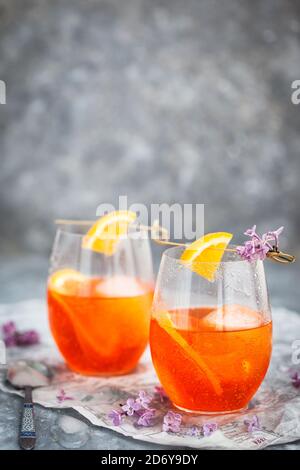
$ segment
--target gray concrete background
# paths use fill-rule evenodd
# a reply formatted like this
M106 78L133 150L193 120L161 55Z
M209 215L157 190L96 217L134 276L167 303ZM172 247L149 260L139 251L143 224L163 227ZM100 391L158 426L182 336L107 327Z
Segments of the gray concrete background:
M53 218L58 217L93 217L100 202L116 202L120 194L127 194L130 202L189 202L206 204L206 231L223 229L239 233L254 222L263 230L285 225L284 246L296 250L299 244L300 107L291 104L291 81L300 78L300 2L287 0L242 1L192 0L0 0L0 78L7 83L7 105L0 105L0 251L11 254L30 253L48 255L53 236Z

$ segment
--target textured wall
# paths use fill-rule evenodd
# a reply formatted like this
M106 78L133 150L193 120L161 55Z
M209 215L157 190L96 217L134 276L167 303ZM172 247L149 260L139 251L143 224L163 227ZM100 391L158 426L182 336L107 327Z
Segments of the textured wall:
M57 216L92 217L99 202L116 202L118 194L127 194L131 202L191 202L206 203L206 230L223 229L239 231L255 222L263 229L286 224L289 245L297 246L300 227L299 201L300 149L300 107L290 104L291 82L300 77L300 3L286 0L242 1L194 0L0 0L0 78L7 82L7 105L0 105L0 184L1 250L48 250L52 235L52 219Z

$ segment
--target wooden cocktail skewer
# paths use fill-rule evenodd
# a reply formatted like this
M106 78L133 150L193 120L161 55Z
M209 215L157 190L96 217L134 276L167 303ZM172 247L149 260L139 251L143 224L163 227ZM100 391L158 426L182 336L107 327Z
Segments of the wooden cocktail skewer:
M55 219L54 222L57 225L92 225L97 220L84 220L66 219Z
M155 220L152 226L148 226L140 224L132 224L141 230L150 231L152 235L152 239L158 244L168 246L172 246L183 247L187 248L189 244L174 242L168 239L169 235L168 230L160 226L158 220ZM273 245L273 249L268 252L266 256L273 261L285 264L293 263L296 259L295 256L279 251L277 247ZM55 222L56 225L84 225L88 226L93 224L96 220L88 220L56 219ZM230 252L234 252L237 251L233 248L226 248L225 251ZM158 238L154 235L160 234L160 231L164 238Z
M269 251L266 255L269 258L273 261L279 262L285 264L292 263L294 262L296 258L294 256L280 251L274 246L273 248L274 249ZM186 249L189 245L187 244L168 241L161 240L157 239L154 238L154 241L159 244L164 245L171 246L186 247ZM228 252L235 252L237 251L233 248L226 248L225 251ZM218 247L213 249L218 250Z

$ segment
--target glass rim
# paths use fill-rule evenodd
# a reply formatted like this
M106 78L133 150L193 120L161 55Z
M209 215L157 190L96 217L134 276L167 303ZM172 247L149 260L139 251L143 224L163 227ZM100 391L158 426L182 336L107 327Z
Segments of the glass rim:
M240 256L237 252L228 252L229 259L223 259L226 257L226 253L222 258L220 262L210 261L193 261L193 265L226 265L242 263L254 264L261 260L256 260L250 261L243 259ZM188 266L192 263L189 261L185 261L180 259L180 254L184 251L184 247L180 246L171 247L166 249L163 253L163 257L170 260L175 263L179 264L181 266ZM234 244L229 244L227 248L234 249L238 246Z
M88 231L92 226L94 222L86 223L88 222L81 222L79 221L73 224L64 224L62 223L57 225L56 234L60 233L66 236L77 238L82 238L86 235ZM123 240L129 238L134 239L134 235L145 233L145 239L148 238L146 231L141 228L137 225L131 225L130 230L126 233L122 235L117 237L118 239ZM112 237L108 239L115 239ZM82 230L85 228L87 230Z

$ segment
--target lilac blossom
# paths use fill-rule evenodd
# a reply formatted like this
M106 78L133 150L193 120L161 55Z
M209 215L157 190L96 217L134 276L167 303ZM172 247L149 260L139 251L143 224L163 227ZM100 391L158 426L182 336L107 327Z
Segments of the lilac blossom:
M155 414L155 410L150 408L149 406L152 400L152 397L144 391L140 391L137 398L128 398L125 404L121 406L123 412L119 412L113 409L109 414L108 417L112 420L115 425L119 425L121 421L123 415L132 416L138 417L136 423L141 426L151 426Z
M198 437L202 434L201 433L200 429L196 426L195 425L193 426L189 429L187 434L192 437Z
M17 333L16 337L17 345L20 346L27 346L37 344L41 341L40 340L38 333L34 330L29 330L22 333Z
M73 400L74 398L70 396L67 396L66 391L65 393L64 389L61 389L56 397L58 402L61 403L68 400Z
M30 330L22 332L17 331L16 325L12 320L2 325L2 334L4 342L6 347L23 346L27 346L39 343L40 339L38 333L34 330Z
M207 422L202 426L202 430L203 436L208 437L215 432L218 428L218 427L217 423L213 422Z
M6 336L6 337L4 336L3 338L5 345L7 348L12 347L18 346L17 345L16 337L15 335L13 336Z
M7 348L8 347L12 347L17 345L16 336L16 332L17 332L15 323L12 321L10 321L2 325L2 334L4 342Z
M269 251L274 249L278 250L278 244L279 236L285 227L281 227L274 231L267 232L260 237L256 231L256 224L252 227L244 232L245 235L250 237L252 239L247 241L241 246L237 246L236 250L239 255L244 259L250 261L259 259L264 260L266 256ZM274 246L270 243L273 242Z
M274 231L270 231L264 234L263 233L262 239L264 242L265 243L269 244L271 250L272 248L273 250L273 245L272 245L268 242L273 241L274 247L278 248L279 240L279 235L283 232L284 228L282 225L281 227Z
M2 327L2 332L4 336L11 336L15 334L16 332L16 326L14 322L12 321L8 321L8 322L3 324Z
M135 399L131 398L127 399L126 404L122 406L123 411L129 416L133 416L135 413L142 414L137 412L141 411L139 410L149 409L149 406L153 398L144 391L140 391L137 398Z
M292 385L296 388L300 388L300 374L296 371L292 373L291 376Z
M180 429L181 424L182 420L182 416L178 413L172 412L174 411L170 411L164 416L163 421L163 425L162 427L163 431L167 432L171 432L175 433L179 431Z
M253 415L252 418L244 420L244 423L247 427L247 431L250 433L261 429L260 423L257 415Z
M122 406L122 410L129 416L133 416L135 413L136 412L140 410L142 406L140 405L142 404L138 403L136 399L130 398L128 400L127 398L126 404Z
M147 409L148 409L150 404L152 400L152 397L144 391L140 391L137 400L136 398L136 403L140 405L140 407Z
M118 411L113 409L114 410L111 410L107 416L111 421L114 426L118 426L120 425L122 421L123 413L122 413Z
M155 417L155 410L153 409L147 409L141 414L137 422L138 425L147 427L152 426L154 417Z

